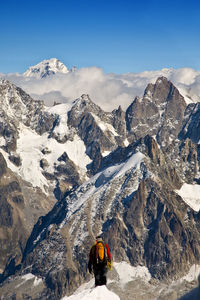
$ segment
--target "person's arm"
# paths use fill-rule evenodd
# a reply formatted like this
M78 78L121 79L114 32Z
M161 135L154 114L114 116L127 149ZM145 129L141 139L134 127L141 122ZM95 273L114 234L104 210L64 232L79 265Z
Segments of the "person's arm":
M90 251L89 257L88 268L89 272L92 273L92 267L93 257L94 251L94 247L93 245Z
M89 258L89 262L92 263L92 259L93 257L92 253L93 251L92 250L93 246L90 251Z
M111 261L111 255L110 250L107 244L105 242L105 244L107 251L108 260Z

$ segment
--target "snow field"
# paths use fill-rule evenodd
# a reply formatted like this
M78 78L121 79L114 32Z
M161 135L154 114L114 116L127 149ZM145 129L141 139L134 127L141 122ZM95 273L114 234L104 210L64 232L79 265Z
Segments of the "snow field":
M22 165L18 168L8 161L9 168L13 171L18 173L24 180L31 182L34 187L40 187L45 193L45 186L48 187L49 185L48 180L42 175L42 171L43 171L40 167L40 159L45 158L50 166L47 167L47 171L52 172L54 171L54 165L58 163L57 159L65 152L66 152L68 156L75 164L75 165L79 166L81 175L85 174L86 170L86 165L91 162L90 158L86 154L86 149L84 143L76 134L73 141L68 141L63 144L59 143L54 139L49 139L47 132L41 136L34 131L27 127L21 124L19 134L19 138L17 141L17 153L21 156ZM45 147L51 152L45 155L41 152Z
M194 184L188 184L184 183L181 188L180 190L175 190L176 193L180 195L187 205L188 204L194 211L198 212L200 208L200 185Z
M118 274L119 278L119 282L122 287L125 287L126 284L136 278L140 278L144 280L145 282L149 282L151 278L151 275L148 270L149 269L144 266L140 266L134 267L129 264L126 262L122 262L118 263L114 263L114 267L116 270Z

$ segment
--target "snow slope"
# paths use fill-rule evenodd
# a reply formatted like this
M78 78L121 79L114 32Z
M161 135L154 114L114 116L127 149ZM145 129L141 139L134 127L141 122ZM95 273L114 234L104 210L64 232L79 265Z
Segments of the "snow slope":
M79 201L68 202L68 206L67 219L69 219L71 215L73 215L75 211L79 210L86 202L91 196L94 196L93 206L91 210L92 212L92 219L96 212L96 206L98 205L97 200L100 199L101 201L101 197L97 196L105 191L110 184L116 179L124 175L127 171L132 170L138 170L139 172L141 162L142 162L145 156L140 152L138 152L131 155L125 162L111 166L100 172L95 175L82 185L77 191L77 196ZM131 193L138 188L139 183L138 182L139 178L137 178L137 182L136 186L132 186ZM107 213L109 213L109 208L108 206Z
M82 176L86 171L86 165L91 161L86 154L86 149L84 143L76 134L73 141L68 141L63 144L58 143L55 139L49 139L47 134L39 135L33 131L25 127L22 127L20 133L19 138L17 141L17 153L19 153L22 160L22 166L20 166L18 171L22 178L32 183L33 186L37 186L43 189L45 185L48 186L48 182L42 174L42 170L39 166L42 158L46 159L49 165L46 171L53 172L55 164L58 163L57 159L65 152L74 163L79 166L82 171ZM46 148L51 152L47 154L43 154L41 150L45 148Z
M122 287L125 287L126 284L136 278L140 278L146 282L150 282L149 281L151 278L151 274L150 274L148 269L144 266L140 266L134 267L129 264L126 262L121 262L119 263L114 263L114 266L118 274L119 278L119 282Z
M137 190L140 182L143 177L143 175L140 167L145 157L139 150L137 153L131 153L128 159L124 162L111 166L96 174L84 183L77 189L74 197L67 199L68 208L66 216L62 223L60 225L60 230L65 227L69 220L72 218L71 224L69 229L69 233L73 238L73 244L74 248L83 242L88 235L87 222L92 229L96 221L96 214L101 211L106 207L105 218L109 217L109 215L113 213L114 209L113 209L121 199L119 195L124 195L122 194L130 195ZM110 195L108 199L108 203L106 205L102 196L112 190L115 185L115 192ZM86 221L85 214L85 210L89 203L91 208L90 213L90 222ZM124 178L134 172L134 179L129 187L128 180ZM125 181L122 187L118 182ZM76 230L77 224L79 224L78 230Z
M17 154L19 154L21 159L21 166L17 167L9 160L6 152L0 149L6 159L8 167L14 172L18 173L25 181L31 182L34 187L40 187L45 193L49 184L48 180L42 175L43 170L40 166L41 159L45 159L48 163L47 172L54 173L54 167L59 163L58 159L65 151L71 161L72 160L79 170L80 176L85 176L87 170L85 166L92 161L86 153L86 148L83 141L79 138L78 134L74 134L73 139L68 140L64 143L59 143L55 138L49 138L48 132L41 135L38 134L33 130L21 123L19 126L19 136L17 140ZM49 113L56 114L59 120L58 124L55 128L54 133L61 138L69 132L67 124L67 113L71 106L67 104L62 104L46 109ZM48 153L43 153L42 149L48 149ZM0 142L1 146L5 141L1 138Z

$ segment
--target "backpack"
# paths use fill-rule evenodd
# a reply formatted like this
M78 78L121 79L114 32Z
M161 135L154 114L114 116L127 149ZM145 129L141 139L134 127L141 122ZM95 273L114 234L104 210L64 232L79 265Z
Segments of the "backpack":
M106 265L107 261L107 247L106 249L105 245L103 241L98 241L96 244L96 260L97 264L100 263L105 263Z

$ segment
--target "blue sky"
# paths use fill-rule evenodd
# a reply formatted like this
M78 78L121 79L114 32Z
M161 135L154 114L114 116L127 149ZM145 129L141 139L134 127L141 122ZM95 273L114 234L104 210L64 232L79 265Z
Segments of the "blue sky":
M100 67L107 73L112 72L116 73L139 72L146 70L157 70L163 68L173 68L190 67L200 71L200 1L159 0L140 1L120 0L31 0L12 0L8 1L0 0L0 73L18 72L22 73L30 66L49 58L54 57L58 58L70 68L75 64L78 68L94 66Z

